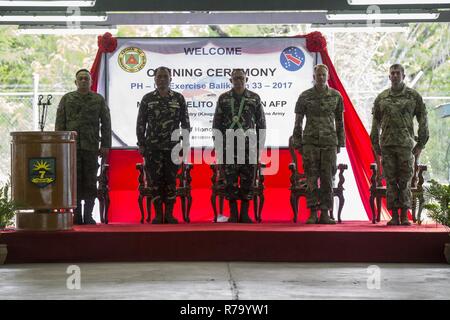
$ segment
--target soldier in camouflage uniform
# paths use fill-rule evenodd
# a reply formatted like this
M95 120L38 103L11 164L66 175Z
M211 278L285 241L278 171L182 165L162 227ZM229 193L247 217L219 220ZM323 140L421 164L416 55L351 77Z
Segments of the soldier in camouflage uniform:
M223 154L224 165L222 169L225 177L225 187L226 197L229 201L231 214L228 222L253 223L248 214L249 201L252 197L251 190L256 171L256 165L258 157L258 142L261 149L264 146L266 125L264 112L259 95L246 89L247 78L243 69L233 69L230 80L233 86L233 89L222 94L218 100L213 121L213 128L220 131L226 146L222 152L223 145L219 145L215 142L216 154ZM235 137L246 132L248 137L252 135L250 128L255 130L252 138L245 138L245 143L233 143L240 140ZM238 153L244 156L245 163L239 163ZM239 216L237 200L241 200L241 210ZM240 188L238 181L240 179Z
M314 67L314 77L315 83L314 87L305 91L299 96L295 109L296 117L293 135L294 147L301 153L307 184L307 206L310 210L310 216L306 223L311 224L319 223L324 224L332 224L336 222L330 218L329 211L332 207L333 197L333 178L336 172L336 155L345 144L345 135L343 123L343 101L339 92L327 86L328 70L327 65L319 64ZM306 125L303 131L303 120L306 116ZM318 214L319 208L321 212L319 221ZM320 190L318 182L320 178Z
M180 93L172 91L170 87L171 80L170 69L165 67L160 67L155 70L155 82L157 89L145 95L140 104L136 128L137 139L140 153L145 157L145 168L150 181L154 206L156 215L152 222L153 224L170 223L174 224L179 222L173 216L173 209L176 198L176 176L179 166L172 161L171 154L172 150L180 141L171 141L172 132L180 129L180 124L182 129L190 130L190 125L188 111L184 97ZM183 140L184 147L189 147L189 138ZM165 209L163 213L163 202L165 205Z
M382 163L383 173L386 179L387 191L387 208L392 211L392 219L386 224L391 225L410 225L407 214L408 210L411 206L411 181L413 174L413 155L418 158L429 137L426 108L419 93L405 85L403 81L405 77L404 69L400 64L395 64L390 67L390 74L391 88L385 90L376 97L372 113L373 117L371 136L372 145L376 154L382 157ZM415 141L413 120L416 116L419 125L417 142Z
M105 101L102 96L90 90L91 84L91 77L89 71L85 69L81 69L76 74L76 78L75 82L77 90L64 95L60 101L57 111L55 130L60 131L77 131L77 207L74 213L74 224L97 224L92 217L92 213L97 193L97 181L98 159L99 154L106 159L111 143L111 126L110 113ZM83 218L81 212L81 200L84 200ZM98 136L100 131L101 137Z

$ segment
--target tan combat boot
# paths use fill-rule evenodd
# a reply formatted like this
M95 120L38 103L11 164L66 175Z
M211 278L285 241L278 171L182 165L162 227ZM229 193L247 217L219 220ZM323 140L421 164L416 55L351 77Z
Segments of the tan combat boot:
M156 199L155 199L153 203L154 204L155 212L156 213L155 218L152 220L152 224L162 224L163 222L163 211L162 202L160 198Z
M399 219L398 210L399 209L396 208L392 209L392 217L390 221L388 222L387 223L388 226L399 225L400 225Z
M79 203L77 200L77 208L74 209L73 222L74 225L81 225L83 224L82 213L82 207L81 200Z
M310 209L310 215L306 222L306 224L314 224L318 223L317 209L312 207Z
M92 214L95 203L95 198L87 198L89 199L85 199L83 214L83 224L96 225L96 221L93 219Z
M238 222L238 218L239 212L238 214L237 200L229 200L230 214L230 216L228 220L229 223L236 223Z
M409 226L412 224L409 222L408 215L408 208L401 208L400 224L403 226Z
M319 219L319 224L336 224L335 220L331 219L329 215L329 210L327 209L321 209L320 220Z
M240 223L253 223L253 222L248 215L249 204L249 200L242 200L241 204L241 208L239 220Z
M168 201L165 206L164 223L173 224L178 224L178 220L175 218L173 216L174 201Z

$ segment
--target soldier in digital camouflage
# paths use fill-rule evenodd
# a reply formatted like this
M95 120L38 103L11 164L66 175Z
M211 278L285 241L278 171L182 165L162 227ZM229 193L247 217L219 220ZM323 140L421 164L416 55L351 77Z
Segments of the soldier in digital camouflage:
M230 209L230 217L227 222L253 223L248 215L249 201L252 197L252 186L255 176L259 152L258 148L264 148L266 126L264 110L259 95L247 89L246 88L247 78L244 69L234 69L231 74L231 82L233 86L231 90L221 94L218 100L213 121L213 129L220 130L225 145L219 145L215 140L216 155L221 153L224 164L222 168L225 178L225 189L226 197L229 201ZM241 209L239 214L237 201L241 199ZM239 136L241 135L245 143L239 143ZM239 153L244 161L239 161ZM244 137L246 133L248 137Z
M328 69L326 65L319 64L314 67L314 74L315 86L300 94L295 109L296 117L293 138L294 147L301 153L307 185L307 206L310 210L310 216L306 223L311 224L336 224L330 217L329 212L332 207L333 197L333 178L336 172L336 158L340 148L345 146L345 134L343 122L343 102L342 97L338 91L328 87ZM306 116L306 124L303 131L303 120ZM320 219L318 219L318 212L320 208Z
M411 180L413 175L414 157L418 158L429 137L426 108L422 98L416 91L406 86L404 82L405 74L403 66L399 64L395 64L390 67L389 78L391 82L391 88L385 90L376 97L372 111L373 119L371 133L372 146L376 154L381 157L382 161L383 174L386 178L387 196L387 208L392 211L392 218L387 225L410 225L407 214L411 204ZM418 122L418 138L414 137L414 116Z
M107 157L111 143L111 127L110 112L103 97L100 95L91 91L91 77L89 71L84 68L76 72L76 78L75 83L78 90L65 94L61 99L57 111L55 127L56 131L77 131L77 207L74 212L74 224L96 224L95 220L91 217L97 194L97 182L98 156ZM84 200L83 216L82 214L81 200Z
M152 190L152 196L156 215L152 222L154 224L169 223L174 224L178 223L177 219L173 217L173 209L176 199L176 176L180 165L173 162L171 157L172 149L181 141L171 141L172 133L176 130L184 129L190 132L190 124L187 106L184 98L181 94L170 89L171 79L172 81L170 68L164 67L160 67L155 70L155 83L157 89L147 94L143 97L139 107L136 129L139 151L145 158L145 166ZM184 137L183 141L184 151L189 147L189 138Z

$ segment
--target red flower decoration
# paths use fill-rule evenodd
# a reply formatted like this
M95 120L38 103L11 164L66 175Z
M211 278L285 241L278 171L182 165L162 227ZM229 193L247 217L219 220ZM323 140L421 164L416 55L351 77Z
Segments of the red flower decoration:
M107 32L102 36L98 36L98 46L100 51L104 53L109 53L114 52L117 47L117 39L113 37L111 33Z
M321 52L326 50L326 44L327 46L326 40L320 32L316 31L306 35L306 44L308 51L313 52Z

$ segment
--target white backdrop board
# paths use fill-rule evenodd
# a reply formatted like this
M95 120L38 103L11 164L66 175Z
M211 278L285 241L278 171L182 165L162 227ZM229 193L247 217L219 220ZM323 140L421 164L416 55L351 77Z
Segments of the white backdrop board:
M231 89L230 73L233 68L243 68L248 75L248 88L260 95L265 111L268 132L266 146L286 147L294 126L295 118L294 109L299 94L312 86L313 76L313 67L319 58L315 53L307 52L305 38L125 38L118 38L118 47L114 53L107 54L99 75L99 92L105 96L111 111L114 146L136 146L136 134L135 127L139 104L145 94L155 89L154 80L154 70L161 65L172 69L172 90L182 93L187 102L192 130L191 137L191 147L212 147L211 128L217 100L220 94Z

